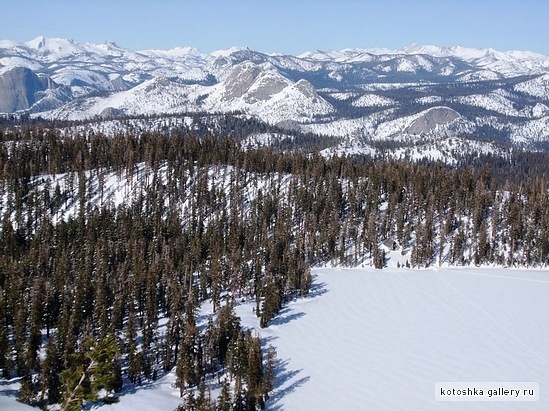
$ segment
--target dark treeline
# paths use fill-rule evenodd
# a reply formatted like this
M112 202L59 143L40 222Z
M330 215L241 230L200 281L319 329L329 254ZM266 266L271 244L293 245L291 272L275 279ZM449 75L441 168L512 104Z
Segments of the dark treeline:
M325 136L299 130L299 125L294 125L290 122L284 126L270 125L253 116L245 115L239 112L223 113L191 112L174 115L159 114L125 115L118 115L114 117L97 117L93 119L75 120L46 119L39 117L31 117L27 114L15 115L0 115L0 137L7 133L9 140L30 139L38 130L68 130L69 134L93 134L92 126L115 120L125 130L125 134L141 134L141 129L154 130L158 133L168 135L173 133L186 134L191 134L197 137L205 137L214 134L221 139L230 138L237 141L241 141L252 135L265 133L287 136L281 139L273 139L272 147L278 150L301 150L310 151L321 150L335 145L339 142L340 138ZM178 118L192 118L192 125L175 124ZM158 127L158 120L166 121L162 126ZM38 132L38 136L44 135L43 131ZM74 132L75 128L80 128L80 132Z
M327 160L316 153L280 152L272 149L244 150L232 138L199 137L185 133L60 138L55 132L33 129L19 135L3 134L0 149L0 369L4 377L22 377L21 401L38 405L62 403L65 409L79 409L84 400L97 400L97 393L117 391L125 385L145 383L175 368L178 388L185 399L180 409L252 410L262 408L273 386L275 351L261 346L260 338L241 328L233 307L243 300L253 301L261 326L267 326L286 301L309 294L312 280L309 266L322 264L386 266L388 250L398 250L409 257L407 265L415 267L446 263L539 266L549 263L549 202L546 179L529 169L529 177L519 182L499 178L491 165L451 169L439 164L413 164L403 161L337 157ZM215 314L204 325L197 314L201 304L210 300ZM207 391L212 384L219 388L220 398L212 400Z

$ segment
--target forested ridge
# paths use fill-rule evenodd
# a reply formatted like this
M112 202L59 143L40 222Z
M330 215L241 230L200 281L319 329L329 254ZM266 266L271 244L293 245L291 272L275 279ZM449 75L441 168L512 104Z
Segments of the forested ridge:
M248 150L232 138L183 131L165 134L61 136L53 129L35 128L0 134L0 369L4 378L21 377L20 401L39 406L61 403L65 409L79 409L84 401L95 401L130 384L143 384L175 368L184 410L252 410L264 407L274 383L276 353L272 347L262 347L260 337L242 328L233 308L243 300L253 300L262 327L268 326L285 302L308 295L312 282L310 266L329 264L345 266L370 265L380 269L386 265L389 251L401 251L409 268L438 264L467 265L544 266L549 263L549 200L546 177L533 163L522 178L504 178L496 162L462 164L458 167L363 157L323 157L316 151L278 151L271 148ZM210 303L214 314L205 323L199 314L202 303ZM207 391L212 385L219 394L215 399ZM505 163L523 162L519 155Z

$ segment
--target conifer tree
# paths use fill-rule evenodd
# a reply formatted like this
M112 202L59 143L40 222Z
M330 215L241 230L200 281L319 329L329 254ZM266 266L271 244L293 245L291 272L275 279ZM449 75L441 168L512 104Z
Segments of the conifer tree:
M2 377L8 379L9 379L11 374L11 370L9 365L11 361L11 348L9 343L8 334L7 319L7 315L5 303L5 299L3 295L4 291L0 286L0 369L2 369Z
M105 389L108 393L119 391L122 387L122 378L120 364L118 359L116 339L115 334L109 334L103 339L97 342L90 356L92 361L93 367L91 367L92 377L92 387L95 392Z
M190 297L187 303L185 311L185 318L183 334L176 366L177 384L180 389L180 396L183 396L183 391L186 386L195 386L199 381L199 377L197 373L198 359L198 330L196 324L196 307L194 297Z
M43 382L42 389L47 392L48 401L50 405L58 403L61 398L61 385L60 374L62 370L61 356L57 344L57 340L54 338L50 338L46 344L46 355L42 364L41 369ZM45 396L43 392L42 398Z
M269 398L269 395L275 386L276 372L276 366L277 356L276 349L271 345L269 345L266 356L266 360L264 376L262 385L263 389L263 394L266 400Z

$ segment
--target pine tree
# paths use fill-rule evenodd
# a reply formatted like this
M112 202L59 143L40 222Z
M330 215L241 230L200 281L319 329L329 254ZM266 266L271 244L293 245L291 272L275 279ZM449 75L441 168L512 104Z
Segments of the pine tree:
M279 287L275 278L272 276L266 280L267 282L265 291L265 295L262 306L260 317L260 326L263 328L267 326L269 321L275 317L276 313L280 310L282 303L280 294Z
M197 348L199 335L196 323L196 303L192 295L187 302L185 314L184 330L176 365L177 384L180 389L180 396L183 397L183 392L186 386L195 386L199 381L199 376L197 372L198 360L197 356L198 352Z
M86 366L82 364L74 365L72 367L61 372L60 376L62 387L62 409L69 411L80 411L83 403L86 400L95 400L96 398L95 393L92 391L89 374L93 363Z
M276 366L277 356L276 349L270 344L267 350L266 361L264 376L262 385L263 389L263 394L266 400L269 398L269 393L273 390L275 385L276 371Z
M105 389L108 394L112 392L118 392L122 387L122 378L120 364L118 359L117 350L116 338L114 334L110 334L105 338L100 340L94 348L90 356L93 364L92 370L92 387L95 392Z
M235 411L243 411L247 410L246 405L246 393L242 385L241 377L237 374L235 381L235 385L233 401L233 405L232 409Z
M7 319L7 315L5 303L5 299L3 295L4 292L2 288L0 288L0 369L2 369L2 377L8 379L10 378L11 374L10 364L11 360L11 348L9 343L8 334Z
M131 382L135 384L139 383L143 365L142 360L142 356L138 353L137 330L137 318L133 304L130 304L130 311L128 316L128 320L126 328L125 337L126 350L128 358L128 377Z
M225 379L221 384L221 388L220 393L218 399L218 403L217 407L219 411L231 411L232 407L231 403L232 401L230 386L229 382Z
M46 355L41 367L42 377L44 381L43 384L43 390L47 390L48 403L52 405L58 403L61 398L61 385L60 374L62 369L61 366L61 356L57 344L57 340L51 337L46 344ZM41 396L44 397L44 392Z
M20 382L21 386L19 392L18 401L25 404L34 405L37 401L36 397L37 391L35 386L32 380L32 376L33 375L29 374L21 378Z
M184 410L187 411L198 411L197 406L196 400L194 395L192 391L190 391L187 395L186 401L185 402L185 406Z
M257 398L263 394L263 389L262 385L263 379L263 363L261 349L261 339L257 336L252 336L249 332L246 338L246 342L248 353L246 380L248 384L248 392Z

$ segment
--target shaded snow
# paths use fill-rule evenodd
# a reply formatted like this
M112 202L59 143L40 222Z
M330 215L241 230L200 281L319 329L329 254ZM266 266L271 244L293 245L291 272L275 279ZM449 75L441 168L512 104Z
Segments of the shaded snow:
M179 395L179 389L173 388L176 381L176 375L172 372L156 381L134 389L120 397L120 401L114 404L93 406L91 410L116 411L133 411L138 410L157 411L173 411L179 404L183 402Z
M353 106L360 107L382 107L395 105L395 101L386 97L381 96L374 94L365 94L353 102Z
M6 380L0 379L0 410L5 411L36 411L37 409L21 403L17 401L18 394L20 386L18 379Z

